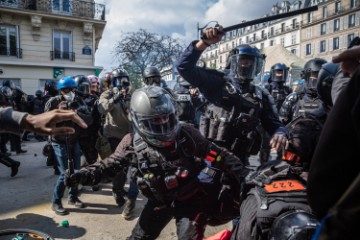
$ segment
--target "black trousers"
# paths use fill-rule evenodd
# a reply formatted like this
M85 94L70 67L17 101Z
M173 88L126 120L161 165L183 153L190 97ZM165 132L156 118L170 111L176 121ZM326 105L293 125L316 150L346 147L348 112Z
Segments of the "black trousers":
M201 216L201 211L194 206L190 206L178 208L167 208L169 207L162 208L162 204L157 201L153 200L148 200L141 214L139 219L134 228L131 235L130 240L145 240L156 239L164 228L170 222L173 217L176 221L177 233L178 239L189 240L198 240L203 239L204 231L205 231L206 221L199 219L206 216ZM195 218L201 220L194 223Z

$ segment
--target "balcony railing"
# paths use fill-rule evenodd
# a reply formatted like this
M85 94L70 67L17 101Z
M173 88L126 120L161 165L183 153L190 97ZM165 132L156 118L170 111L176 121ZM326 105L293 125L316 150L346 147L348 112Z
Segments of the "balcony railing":
M0 56L6 56L13 57L22 58L22 49L20 48L2 48L1 46L0 51Z
M95 3L76 0L63 0L60 4L60 1L48 0L0 0L0 7L10 7L22 9L32 10L43 13L48 13L60 15L64 15L76 17L81 17L99 20L105 20L105 5Z
M64 60L75 61L75 53L73 52L68 52L54 51L50 51L50 56L51 60Z

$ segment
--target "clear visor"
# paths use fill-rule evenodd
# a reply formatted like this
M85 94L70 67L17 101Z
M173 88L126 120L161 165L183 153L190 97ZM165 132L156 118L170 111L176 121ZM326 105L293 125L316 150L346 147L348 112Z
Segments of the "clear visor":
M314 72L313 70L310 74L310 75L307 80L306 87L310 89L316 89L317 85L317 81L318 75L319 72Z
M231 58L231 64L230 68L235 78L240 79L254 79L256 75L260 72L259 67L261 68L259 60L259 58L251 55L243 54L236 54L238 55L233 55Z
M90 85L88 83L84 83L80 85L78 90L81 92L86 93L90 93Z
M277 82L285 82L287 78L287 72L289 72L285 69L276 69L278 70L274 70L272 71L272 75L271 77L272 81Z
M147 77L149 78L145 78L145 84L149 86L160 86L161 84L161 78L159 77Z
M166 138L167 135L172 135L172 134L177 128L177 119L175 115L175 113L171 113L171 114L153 117L151 118L139 118L138 121L138 126L140 131L147 135L152 136L150 135L159 136L163 136Z

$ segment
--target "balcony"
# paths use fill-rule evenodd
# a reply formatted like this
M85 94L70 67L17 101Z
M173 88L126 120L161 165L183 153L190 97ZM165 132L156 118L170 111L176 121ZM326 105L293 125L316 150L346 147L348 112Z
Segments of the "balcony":
M0 0L0 7L8 7L35 11L39 13L44 13L60 15L64 15L74 17L79 17L88 18L96 20L105 20L105 5L76 0L14 0Z
M73 61L74 63L75 59L75 53L73 52L68 52L54 51L50 51L50 56L51 60L66 60Z
M22 58L22 49L20 48L2 48L1 46L0 51L0 56L4 56L13 57Z

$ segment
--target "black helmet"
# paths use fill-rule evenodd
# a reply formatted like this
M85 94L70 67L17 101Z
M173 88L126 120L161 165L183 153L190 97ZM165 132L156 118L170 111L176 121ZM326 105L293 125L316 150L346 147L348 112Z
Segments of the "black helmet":
M129 76L126 70L122 68L118 68L114 70L113 70L112 74L113 80L113 86L115 86L121 88L128 88L130 84L129 80Z
M319 58L314 58L316 59L312 59L305 63L303 72L304 76L305 83L304 86L306 90L309 90L316 91L316 88L317 84L316 84L319 71L320 71L322 65L326 63L327 63L327 61L323 59Z
M319 225L319 223L315 216L307 212L300 210L292 211L286 212L277 217L273 223L270 231L268 239L273 240L311 240L314 233L316 229Z
M329 63L325 63L327 64L323 64L319 72L317 80L317 89L318 93L326 105L331 106L333 105L331 95L332 84L335 77L339 69L339 64Z
M135 91L132 96L130 104L130 112L133 125L136 130L145 141L150 144L157 147L165 147L170 145L175 141L179 127L178 119L177 119L175 103L167 91L160 87L150 86L151 87L142 88Z
M91 83L89 79L84 75L75 75L77 76L73 76L73 78L75 81L78 93L79 92L85 94L89 94L90 92L91 87Z
M16 88L15 83L11 80L3 80L2 82L2 86L4 86L8 87L12 90L14 90Z
M261 71L264 63L265 55L260 52L257 48L246 44L244 44L234 49L233 48L230 58L230 71L231 75L241 83L247 83L253 80L257 74L259 74Z
M55 96L58 94L57 83L55 80L46 80L44 89L46 89L44 90L50 94L48 95Z
M286 82L288 76L289 68L285 64L279 63L277 63L271 67L270 75L272 83L273 82Z
M43 92L41 90L37 90L35 93L35 96L39 98L41 98L43 96Z
M145 69L143 73L143 80L145 84L145 85L149 86L153 85L156 86L160 86L161 84L161 76L160 72L156 67L152 66L145 68Z
M12 97L12 91L9 86L4 86L0 88L0 104L1 106L5 105L9 105Z

